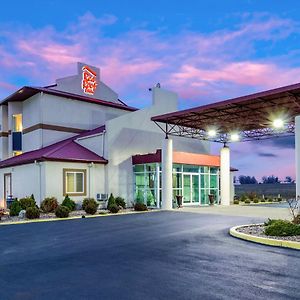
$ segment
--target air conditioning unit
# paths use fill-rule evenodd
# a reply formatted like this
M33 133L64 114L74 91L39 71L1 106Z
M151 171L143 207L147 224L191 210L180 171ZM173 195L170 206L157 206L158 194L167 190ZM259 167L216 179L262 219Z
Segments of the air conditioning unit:
M108 194L97 193L96 195L97 201L107 201L108 199Z

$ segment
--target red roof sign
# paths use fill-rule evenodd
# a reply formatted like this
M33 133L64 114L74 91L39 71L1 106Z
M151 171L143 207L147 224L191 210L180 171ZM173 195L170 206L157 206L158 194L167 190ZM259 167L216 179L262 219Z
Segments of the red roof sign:
M82 88L84 93L90 95L94 95L96 89L98 84L96 79L97 75L90 67L86 66L85 65L82 69L82 75L81 88Z

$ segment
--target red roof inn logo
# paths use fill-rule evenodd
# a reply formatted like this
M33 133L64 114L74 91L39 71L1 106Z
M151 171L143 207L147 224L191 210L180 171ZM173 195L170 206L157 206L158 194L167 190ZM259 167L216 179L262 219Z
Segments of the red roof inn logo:
M96 73L87 66L83 66L85 67L82 67L82 79L81 86L85 94L94 95L96 89L98 84L97 85L96 78Z

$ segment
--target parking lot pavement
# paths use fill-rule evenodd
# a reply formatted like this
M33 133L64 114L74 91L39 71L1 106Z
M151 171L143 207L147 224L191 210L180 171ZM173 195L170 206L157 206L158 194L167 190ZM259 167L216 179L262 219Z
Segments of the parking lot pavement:
M118 216L58 222L36 223L22 225L0 226L0 299L165 299L299 299L300 291L300 252L296 251L259 245L236 239L228 235L228 230L231 226L262 220L252 218L228 216L212 214L165 212Z

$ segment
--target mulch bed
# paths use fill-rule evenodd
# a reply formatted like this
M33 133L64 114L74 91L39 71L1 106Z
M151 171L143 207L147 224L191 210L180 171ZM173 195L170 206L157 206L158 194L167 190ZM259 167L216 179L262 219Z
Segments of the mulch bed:
M300 235L294 236L281 237L275 236L269 236L265 235L264 231L265 227L263 224L257 224L259 225L243 226L236 229L239 232L255 236L272 239L281 240L291 241L300 242Z
M17 216L9 217L11 216L7 215L2 217L0 221L0 225L2 223L8 223L22 221L30 220L26 218L20 218ZM83 210L78 210L70 212L69 217L77 217L90 215ZM53 213L41 213L39 219L52 219L57 218L55 214ZM129 209L123 209L118 212L118 214L126 213L135 211L131 208L127 208ZM99 210L101 211L96 211L98 212L94 215L105 214L111 214L106 210Z

